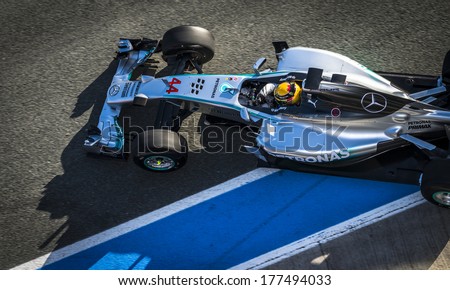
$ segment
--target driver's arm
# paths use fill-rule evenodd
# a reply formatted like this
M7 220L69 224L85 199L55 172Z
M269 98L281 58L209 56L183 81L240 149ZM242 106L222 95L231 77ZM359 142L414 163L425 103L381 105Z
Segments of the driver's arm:
M263 100L268 104L272 104L274 98L273 94L276 87L276 85L272 83L269 83L265 85L258 94L256 99Z

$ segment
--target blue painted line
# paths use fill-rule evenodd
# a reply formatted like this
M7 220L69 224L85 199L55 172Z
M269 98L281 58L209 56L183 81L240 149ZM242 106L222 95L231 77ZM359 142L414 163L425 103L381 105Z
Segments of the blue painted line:
M281 170L271 175L233 190L128 233L43 267L45 269L226 269L359 215L408 195L418 190L418 186L302 173Z

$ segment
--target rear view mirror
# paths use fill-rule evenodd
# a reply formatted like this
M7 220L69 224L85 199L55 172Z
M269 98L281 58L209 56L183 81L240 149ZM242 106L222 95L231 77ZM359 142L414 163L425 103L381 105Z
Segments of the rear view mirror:
M262 57L264 58L259 58L255 63L253 66L253 69L255 73L259 75L260 74L259 69L263 66L266 61L266 58Z

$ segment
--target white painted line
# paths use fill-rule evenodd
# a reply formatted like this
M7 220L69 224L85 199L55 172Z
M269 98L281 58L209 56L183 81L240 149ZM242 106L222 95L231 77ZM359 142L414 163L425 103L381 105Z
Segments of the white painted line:
M307 237L296 241L255 258L230 268L230 270L257 269L261 269L314 247L330 241L359 229L365 227L416 206L425 202L420 192L420 191L370 211Z
M150 224L181 211L235 189L279 171L279 169L259 168L242 175L183 199L157 210L144 215L112 228L88 238L75 243L35 259L31 261L15 267L11 270L34 270L58 261L85 250Z

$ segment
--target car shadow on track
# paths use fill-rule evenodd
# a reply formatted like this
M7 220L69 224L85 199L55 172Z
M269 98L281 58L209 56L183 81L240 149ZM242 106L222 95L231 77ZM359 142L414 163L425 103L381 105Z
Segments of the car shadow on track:
M209 154L202 151L198 153L189 153L188 163L182 169L169 173L158 173L148 172L136 166L132 160L113 159L109 157L89 156L83 151L82 146L89 125L97 123L105 98L106 93L118 63L114 60L103 73L80 94L71 118L77 118L88 112L92 108L88 122L72 139L60 156L64 174L54 177L46 186L36 210L48 212L51 219L68 219L58 228L40 245L40 249L58 249L147 213L247 172L255 168L256 160L253 156L241 153L228 154L223 152L216 154ZM130 116L133 126L147 127L153 120L156 110L150 105L146 107L131 107L123 110L123 115ZM196 128L184 128L192 133Z

